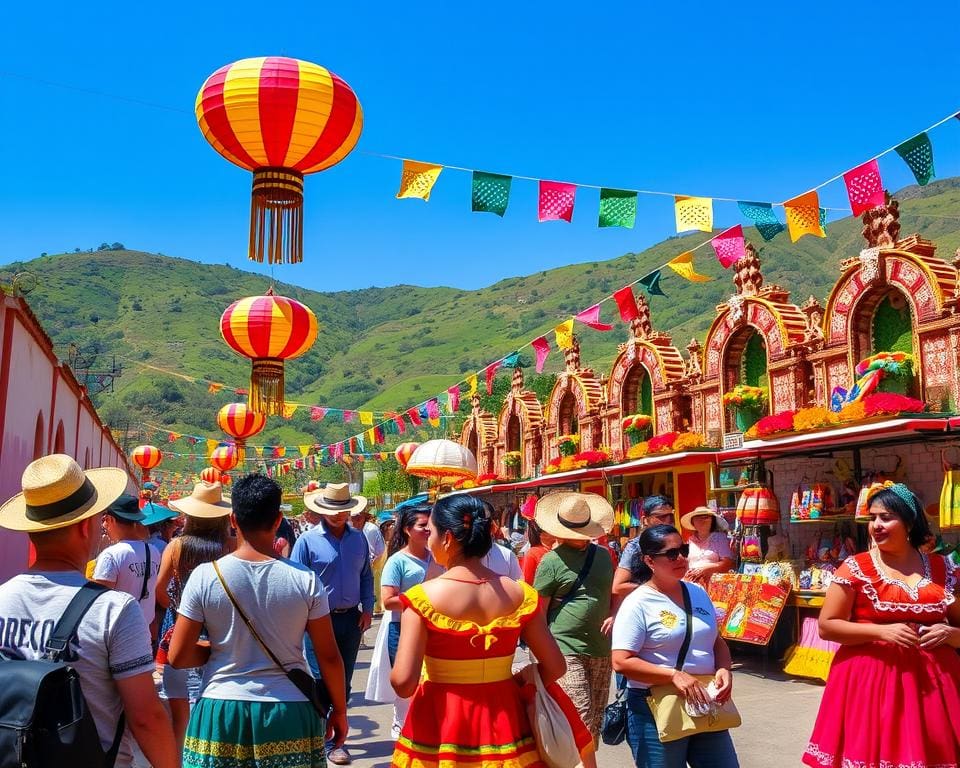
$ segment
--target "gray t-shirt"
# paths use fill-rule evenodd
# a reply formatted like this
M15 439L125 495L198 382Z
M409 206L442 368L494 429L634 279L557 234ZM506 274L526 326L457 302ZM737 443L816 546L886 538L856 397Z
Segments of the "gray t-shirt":
M211 644L211 660L203 667L202 696L208 699L285 702L307 700L264 652L230 602L210 562L197 567L189 577L181 598L178 611L184 617L204 624ZM246 561L229 554L217 561L225 580L238 603L265 643L286 668L298 667L309 672L303 653L303 637L308 620L320 618L329 613L326 591L312 570L287 560Z
M109 582L118 590L127 593L139 601L145 620L148 625L154 620L156 608L155 600L156 584L160 566L160 554L151 542L123 540L103 550L97 558L93 576L93 580ZM147 548L149 548L149 570L146 581L147 595L140 601L144 585L144 576L147 570Z
M113 742L122 707L115 681L143 673L152 673L154 666L149 631L136 601L124 592L110 591L98 597L79 624L77 635L63 659L77 670L84 695L96 725L103 749L108 749ZM16 576L0 586L0 650L14 657L33 660L41 658L46 641L71 600L86 580L80 572L33 572ZM132 764L131 736L128 730L122 742L116 763L117 768L126 768Z

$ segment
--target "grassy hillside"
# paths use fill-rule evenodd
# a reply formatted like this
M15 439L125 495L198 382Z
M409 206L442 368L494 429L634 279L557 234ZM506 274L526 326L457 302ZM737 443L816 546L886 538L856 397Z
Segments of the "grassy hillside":
M509 278L477 291L407 286L323 293L279 283L276 290L311 306L324 328L312 351L287 366L287 389L290 399L345 408L400 409L433 395L473 372L704 239L698 234L669 239L645 251L605 261L571 265L526 276ZM266 278L234 268L126 250L54 255L7 265L0 272L31 271L40 282L28 299L64 358L71 342L106 365L114 354L125 369L115 394L98 397L101 414L113 424L143 420L183 433L216 435L215 409L236 397L227 392L209 395L204 387L137 367L145 363L236 386L245 386L250 364L233 354L219 337L218 320L223 309L236 298L265 292ZM823 301L837 276L840 259L857 254L863 245L859 220L848 218L829 223L827 239L807 237L793 245L785 233L766 245L751 228L746 235L760 247L766 281L787 287L798 304L812 294ZM697 253L697 270L718 279L708 283L688 283L666 271L663 288L669 297L651 299L655 327L671 332L681 349L693 336L702 336L714 316L713 308L733 292L732 282L705 248ZM902 235L917 232L938 243L941 255L949 259L960 244L960 179L947 179L923 188L911 187L900 191ZM295 444L342 439L360 428L329 420L316 425L303 412L290 421L271 424L262 441ZM606 371L627 331L620 323L614 332L604 334L581 328L584 360ZM603 316L612 321L616 308L608 303ZM562 361L555 353L548 364L556 371Z

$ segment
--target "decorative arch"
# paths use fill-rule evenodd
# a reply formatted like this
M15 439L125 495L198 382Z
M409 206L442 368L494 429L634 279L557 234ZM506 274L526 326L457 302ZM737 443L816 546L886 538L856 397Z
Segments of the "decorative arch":
M63 453L65 446L64 426L62 420L59 420L56 429L54 441L53 453Z
M541 436L544 422L543 409L535 393L524 389L523 369L518 367L514 371L511 387L496 423L496 433L498 437L495 467L490 471L501 471L503 455L511 450L519 450L521 454L520 477L531 476L542 460Z
M494 452L497 439L497 424L494 416L480 407L480 397L475 392L471 399L472 409L463 426L460 437L460 442L472 452L478 461L478 474L488 474L495 471L494 462Z
M44 440L45 431L44 426L44 419L42 411L37 414L35 426L33 454L33 460L39 459L46 453L45 449Z
M574 336L572 346L564 352L566 369L558 378L546 404L547 422L545 433L548 455L552 458L559 454L554 441L576 422L577 432L581 437L580 450L595 450L603 443L603 428L602 415L605 401L603 384L592 369L581 367L579 340Z

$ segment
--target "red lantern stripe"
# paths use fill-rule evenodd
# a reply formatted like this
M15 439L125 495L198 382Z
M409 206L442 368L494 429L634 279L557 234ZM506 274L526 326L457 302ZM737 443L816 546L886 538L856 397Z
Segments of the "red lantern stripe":
M283 166L301 170L306 167L302 162L317 142L317 138L325 129L331 109L332 101L329 91L333 88L336 77L326 69L310 62L300 61L298 70L300 85L296 114L291 130L291 140ZM321 87L308 87L309 83Z
M362 126L362 113L356 96L346 83L335 75L332 76L334 91L332 111L315 145L294 167L304 173L313 173L333 166L345 157L356 143Z
M210 77L198 95L196 105L196 112L202 133L217 151L233 163L248 170L254 170L259 164L253 159L238 139L229 121L224 100L224 95L227 75L233 64L221 68Z
M298 112L299 78L299 69L297 60L284 57L267 57L261 69L260 75L258 101L259 105L259 118L267 160L270 166L283 166L287 155L294 124Z

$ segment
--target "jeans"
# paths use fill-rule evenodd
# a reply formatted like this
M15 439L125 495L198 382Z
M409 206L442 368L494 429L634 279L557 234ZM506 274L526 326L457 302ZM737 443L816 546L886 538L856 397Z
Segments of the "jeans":
M738 759L728 730L709 733L699 733L689 737L666 743L660 742L654 718L646 701L647 692L632 688L627 691L628 721L627 740L630 746L637 768L685 768L688 764L692 768L739 768Z
M342 613L331 613L330 616L337 647L343 661L346 689L346 697L348 704L351 694L351 682L362 637L359 622L361 615L360 609L356 608ZM307 633L305 637L305 653L308 664L315 678L322 678L311 639Z
M400 636L400 629L401 625L399 621L395 622L391 621L388 627L387 645L390 664L391 668L394 666L398 649Z

